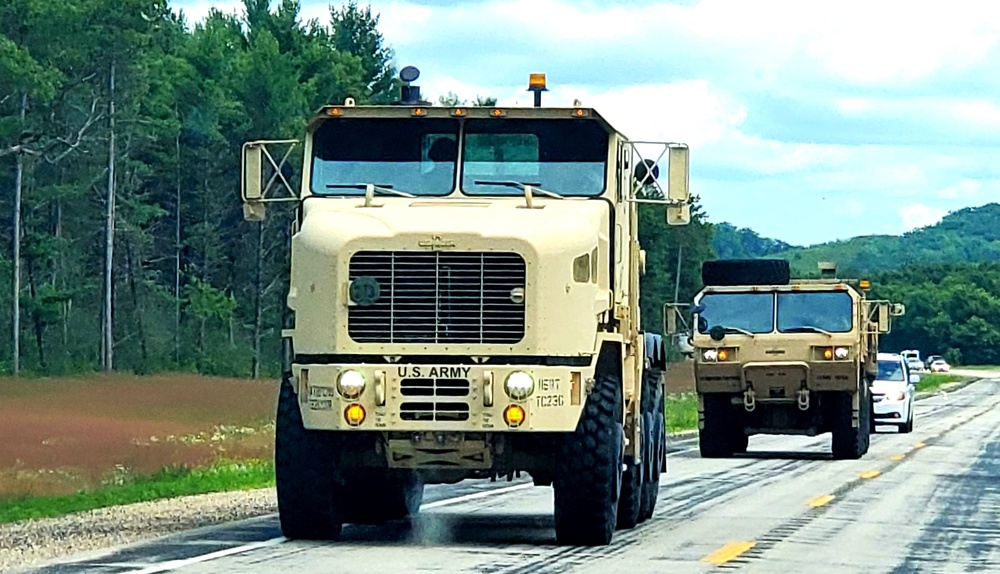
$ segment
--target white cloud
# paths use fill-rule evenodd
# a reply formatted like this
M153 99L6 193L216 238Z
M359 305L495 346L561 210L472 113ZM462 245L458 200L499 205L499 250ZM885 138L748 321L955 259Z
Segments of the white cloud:
M978 180L964 179L953 185L947 187L937 192L938 196L945 199L968 198L976 196L982 188L982 184Z
M947 210L938 208L931 207L921 204L913 204L899 208L898 213L903 221L904 228L908 231L917 228L935 224L939 221L947 214Z

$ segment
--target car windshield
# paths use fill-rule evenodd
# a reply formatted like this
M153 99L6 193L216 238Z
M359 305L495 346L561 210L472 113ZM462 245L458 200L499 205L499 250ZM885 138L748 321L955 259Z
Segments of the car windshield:
M564 196L597 196L604 192L608 145L608 134L598 122L587 120L553 120L513 119L501 121L476 119L466 121L463 142L462 190L471 195L512 196L523 195L523 190L512 184L529 185Z
M698 324L699 333L707 333L714 327L719 326L729 329L740 329L753 333L768 333L773 331L773 307L774 297L772 293L706 293L699 302L703 309L699 311Z
M353 118L327 120L316 130L313 141L312 176L310 190L317 195L364 195L366 183L392 191L421 196L442 196L452 192L455 184L459 122L451 119L378 119Z
M815 292L803 292L780 293L777 296L777 324L779 332L793 332L809 330L820 330L832 333L841 333L851 331L853 324L853 304L851 296L845 291Z
M880 360L878 363L878 381L905 381L905 374L901 362L897 360Z

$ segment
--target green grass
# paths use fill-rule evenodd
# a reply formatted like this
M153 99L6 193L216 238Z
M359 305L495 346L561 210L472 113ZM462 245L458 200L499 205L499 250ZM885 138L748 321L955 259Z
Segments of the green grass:
M191 469L185 468L172 468L164 469L151 476L119 476L112 484L108 484L91 491L83 491L71 495L30 497L4 500L0 498L0 524L34 518L50 517L106 507L180 496L224 491L241 490L270 486L274 484L274 462L258 460L240 461L220 461L208 467Z
M964 366L957 367L964 370L971 370L994 371L1000 371L1000 366L996 365L982 365Z
M697 410L698 400L696 393L684 393L682 394L671 394L666 396L666 402L665 413L667 429L668 433L697 429L698 423L698 414Z
M930 391L936 389L941 386L950 383L963 381L968 379L968 377L957 375L938 373L921 375L920 381L916 384L916 391Z

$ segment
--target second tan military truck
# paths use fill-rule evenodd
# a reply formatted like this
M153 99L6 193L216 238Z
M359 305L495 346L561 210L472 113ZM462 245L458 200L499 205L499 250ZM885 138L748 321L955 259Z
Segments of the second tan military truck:
M792 280L787 260L722 260L705 262L702 272L705 287L694 298L692 332L699 411L700 451L704 457L725 457L746 451L751 434L799 434L812 436L832 432L832 454L837 459L859 458L867 452L872 425L872 401L869 385L876 375L879 335L889 332L891 317L904 313L903 306L867 299L868 282L836 279L832 265L822 265L822 277L810 280Z

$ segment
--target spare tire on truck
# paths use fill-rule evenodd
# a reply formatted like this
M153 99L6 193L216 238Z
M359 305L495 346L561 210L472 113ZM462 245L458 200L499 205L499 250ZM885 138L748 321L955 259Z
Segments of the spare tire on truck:
M790 266L788 260L774 259L732 259L708 261L704 262L702 268L702 281L705 286L733 286L756 285L784 285L790 283Z

